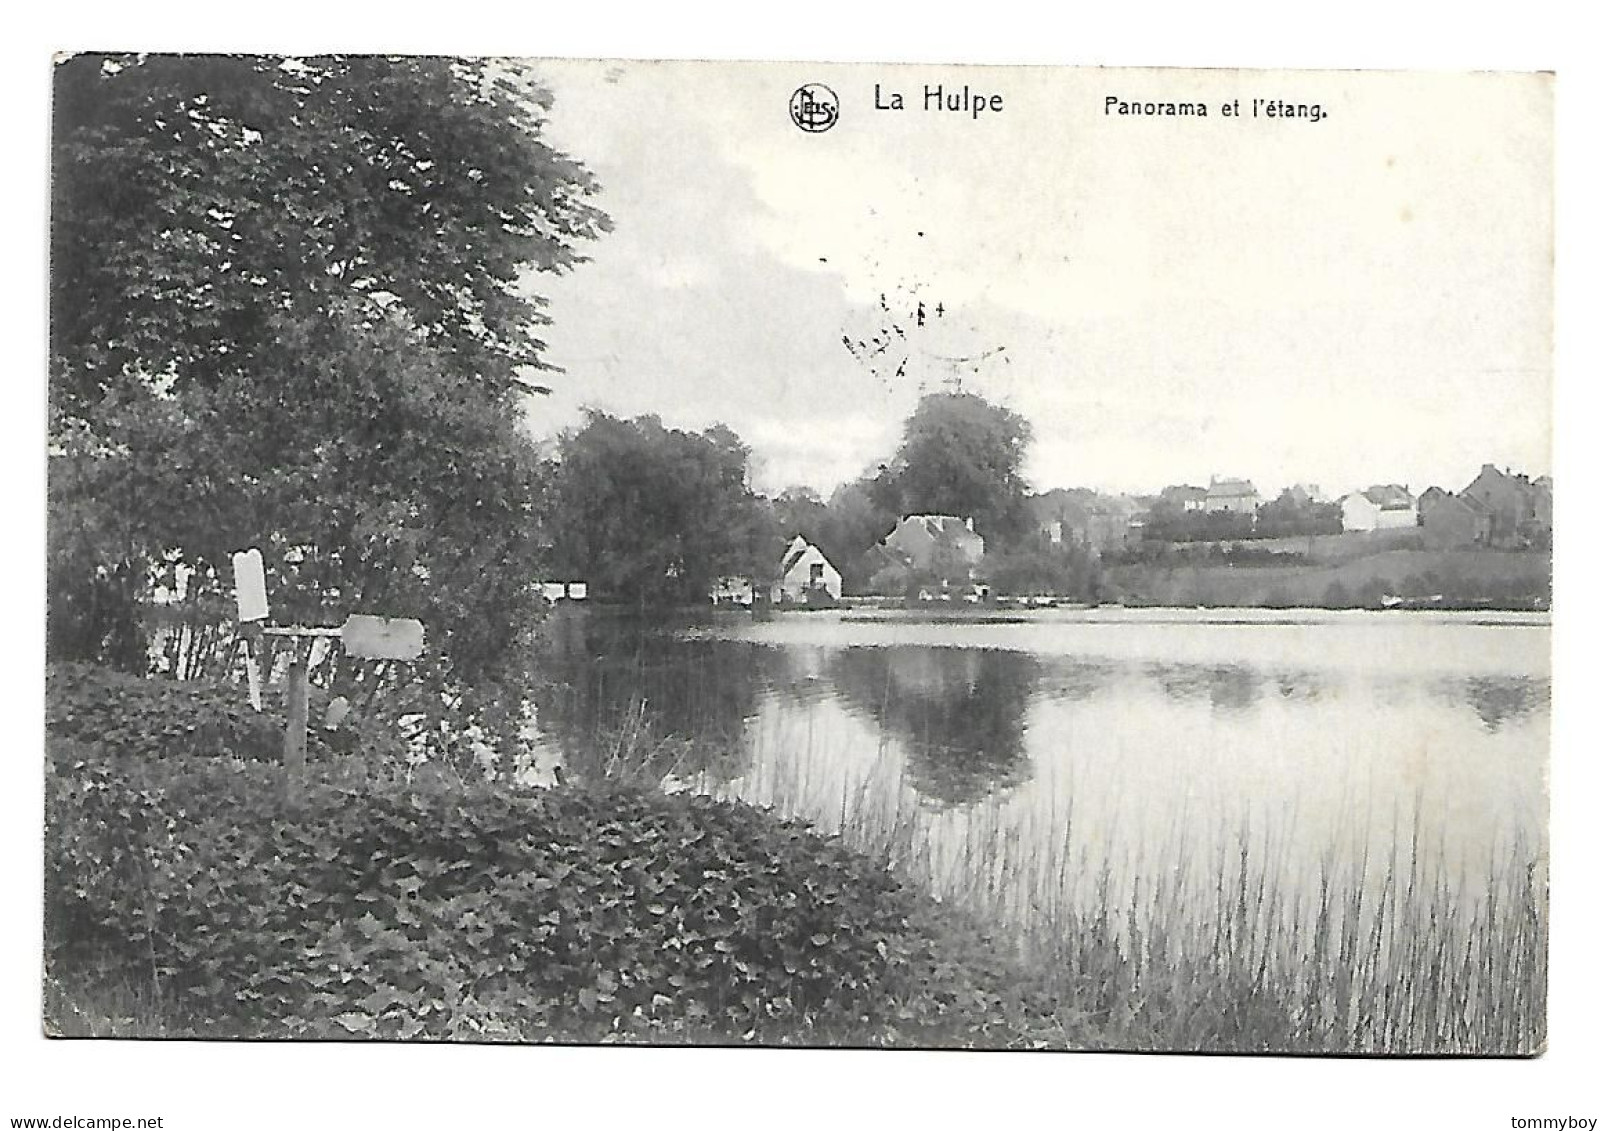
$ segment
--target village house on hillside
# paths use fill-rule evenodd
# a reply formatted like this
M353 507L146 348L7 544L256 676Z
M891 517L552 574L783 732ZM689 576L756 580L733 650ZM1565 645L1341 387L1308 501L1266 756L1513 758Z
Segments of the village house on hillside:
M842 599L842 576L819 548L798 535L789 544L780 566L778 579L772 588L772 603L804 603L825 598L835 601Z
M1418 501L1419 523L1428 545L1443 549L1475 546L1488 543L1491 531L1491 513L1476 499L1459 497L1439 487L1431 487L1420 495Z
M1053 546L1072 544L1103 552L1134 540L1142 530L1143 505L1128 495L1103 495L1084 488L1068 491L1055 491L1034 498L1032 502L1040 537Z
M1231 478L1221 479L1214 476L1205 491L1202 509L1207 514L1228 513L1254 516L1260 500L1259 492L1248 480Z
M1553 482L1550 476L1541 476L1532 481L1533 494L1532 501L1533 517L1537 527L1550 537L1553 527Z
M1490 540L1493 545L1507 547L1536 544L1550 539L1552 523L1552 479L1542 476L1533 481L1525 474L1499 469L1495 465L1487 463L1459 496L1466 501L1479 504L1490 516Z
M1342 529L1348 532L1367 532L1380 530L1412 528L1418 525L1417 501L1405 485L1388 484L1371 486L1364 490L1347 494L1341 499Z
M985 549L984 539L975 532L972 519L943 515L913 515L903 518L880 544L902 556L912 569L925 571L945 568L950 563L957 560L969 567L980 563Z
M950 580L970 580L985 551L985 540L974 531L972 520L944 515L912 515L904 517L891 532L867 553L866 570L876 591L898 592L914 577L925 576Z
M1093 503L1082 516L1073 515L1064 532L1073 541L1095 550L1104 551L1120 547L1142 536L1144 507L1130 496L1102 497Z
M1184 484L1168 486L1159 493L1159 498L1162 503L1175 507L1180 511L1186 514L1204 511L1206 507L1207 488Z

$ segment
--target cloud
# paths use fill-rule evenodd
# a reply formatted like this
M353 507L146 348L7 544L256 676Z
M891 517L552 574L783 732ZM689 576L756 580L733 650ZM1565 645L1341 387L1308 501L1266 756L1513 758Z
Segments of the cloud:
M1029 463L1038 485L1154 486L1223 472L1279 482L1454 478L1491 457L1542 472L1550 461L1550 150L1543 133L1545 88L1513 75L1474 83L1451 76L1304 74L1299 82L1333 111L1323 125L1111 120L1099 110L1111 84L1159 98L1191 91L1212 102L1263 95L1291 78L1236 72L961 71L962 79L1003 92L1009 110L988 123L869 109L873 82L917 88L951 69L623 63L611 83L597 64L552 64L555 139L596 171L615 228L571 276L543 281L551 296L550 359L566 369L554 398L531 409L534 428L558 428L586 403L627 416L650 411L685 427L727 422L754 447L764 482L829 487L885 455L920 391L960 383L1029 417L1039 438ZM892 381L842 348L885 325L878 298L918 287L947 310L911 347L906 377ZM795 85L825 77L844 99L844 119L829 133L809 136L788 124L784 106Z

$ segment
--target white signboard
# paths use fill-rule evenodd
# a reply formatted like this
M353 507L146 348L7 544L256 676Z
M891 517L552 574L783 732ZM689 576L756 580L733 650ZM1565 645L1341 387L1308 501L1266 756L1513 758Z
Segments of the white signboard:
M341 639L347 653L360 658L406 660L416 659L423 650L424 632L422 623L415 619L352 615L343 624L340 631Z
M247 551L234 553L232 557L238 620L247 623L267 619L269 612L266 592L263 560L260 551L254 548Z

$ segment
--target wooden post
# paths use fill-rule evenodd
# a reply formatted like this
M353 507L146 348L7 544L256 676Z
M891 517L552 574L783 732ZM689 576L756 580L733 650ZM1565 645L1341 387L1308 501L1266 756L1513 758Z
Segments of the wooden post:
M313 640L318 637L340 638L348 654L371 659L416 659L423 649L424 631L422 623L410 618L386 618L353 614L341 627L268 626L261 629L263 637L290 637L292 654L287 674L287 715L283 751L284 790L286 799L294 805L302 799L305 785L310 660Z
M301 801L306 777L306 753L309 687L308 682L308 657L299 640L293 643L294 651L287 675L287 717L283 752L285 797L293 804Z
M240 641L244 649L247 670L248 698L254 710L260 713L263 709L262 688L266 677L264 660L268 650L263 637L261 623L247 622L241 625L238 631Z

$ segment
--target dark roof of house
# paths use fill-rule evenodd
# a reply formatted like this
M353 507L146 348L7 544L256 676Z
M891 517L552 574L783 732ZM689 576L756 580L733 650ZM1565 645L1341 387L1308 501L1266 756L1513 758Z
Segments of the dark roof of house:
M1387 485L1374 485L1361 492L1370 501L1384 510L1401 510L1410 509L1413 505L1413 497L1405 486L1391 484Z
M813 549L830 565L829 559L811 543L797 535L789 547L782 563L780 573L784 577L803 556Z
M1216 498L1231 497L1240 497L1257 494L1256 490L1250 482L1242 479L1219 479L1212 482L1205 492L1206 497Z
M965 521L957 517L945 515L910 515L901 520L901 526L913 522L918 523L923 530L936 540L940 538L953 538L970 535L976 537L975 532L967 528Z
M1420 498L1420 508L1427 515L1447 506L1456 505L1478 514L1488 513L1488 509L1477 498L1452 494L1439 488L1429 488Z
M1527 489L1533 485L1528 475L1498 468L1494 465L1488 463L1483 465L1480 472L1463 491L1467 492L1482 481L1494 480L1498 483L1508 484L1522 490Z

